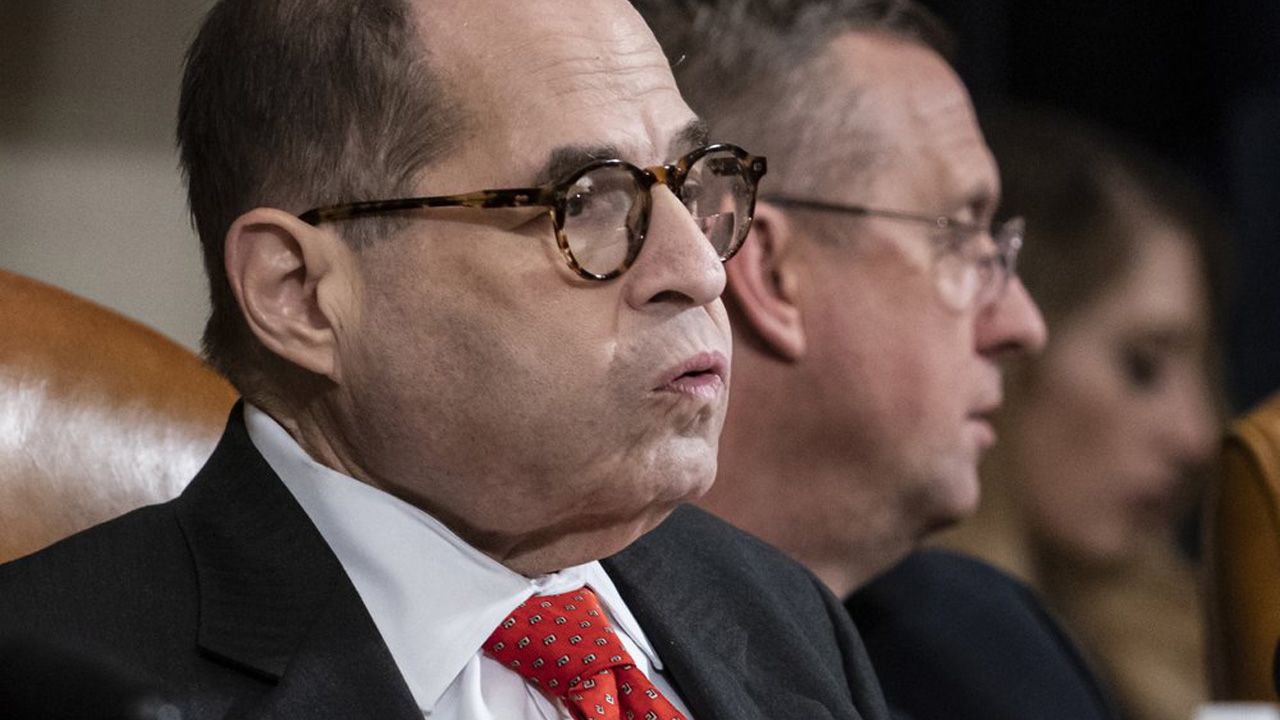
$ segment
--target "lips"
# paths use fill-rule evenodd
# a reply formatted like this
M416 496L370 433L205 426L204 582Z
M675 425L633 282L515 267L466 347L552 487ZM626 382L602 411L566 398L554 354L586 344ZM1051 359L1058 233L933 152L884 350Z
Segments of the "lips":
M724 388L728 365L727 359L719 352L703 352L692 356L665 372L654 390L660 392L670 392L704 398L712 398L718 395Z
M987 416L976 414L969 417L970 424L975 428L977 443L980 450L984 451L994 446L997 440L997 435L993 425Z
M994 427L994 418L1001 404L1001 398L992 402L984 404L981 409L975 410L969 413L968 420L976 426L978 431L978 442L981 449L985 450L995 445L997 437Z

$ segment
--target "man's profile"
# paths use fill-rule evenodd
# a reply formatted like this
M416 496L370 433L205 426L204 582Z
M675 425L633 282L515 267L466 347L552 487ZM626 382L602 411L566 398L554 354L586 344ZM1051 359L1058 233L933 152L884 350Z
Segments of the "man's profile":
M735 391L721 448L720 481L703 504L793 554L843 597L896 562L928 533L970 513L978 500L977 461L995 439L988 417L1001 402L1001 360L1043 345L1045 330L1037 308L1017 278L1015 264L1025 231L1017 220L995 220L1001 192L998 170L982 136L967 92L943 55L949 39L935 19L913 3L889 0L827 0L805 3L756 3L749 0L714 0L680 9L657 2L638 4L674 58L680 89L719 135L771 150L773 158L753 220L751 240L729 266L728 300L737 341Z
M715 144L677 92L664 56L638 15L623 1L587 3L566 14L560 3L226 0L214 6L189 52L179 114L179 144L214 300L205 353L244 395L211 459L178 500L134 512L0 568L0 636L20 629L107 658L163 687L186 717L758 717L884 718L886 712L859 640L836 601L813 577L766 546L683 504L701 495L713 480L732 357L722 267L744 240L765 159L737 146Z
M1045 341L1044 320L1015 273L1025 229L1019 219L998 217L1001 179L966 90L947 60L951 42L945 28L919 5L905 0L814 0L810 2L719 0L691 3L636 1L671 57L681 91L717 134L770 156L749 240L728 268L726 297L736 341L734 391L721 444L719 476L702 506L782 549L816 573L884 647L915 647L914 631L955 652L933 654L928 665L876 665L892 707L905 718L921 704L949 705L947 718L1104 717L1092 676L1031 594L997 572L961 558L933 553L902 567L927 577L869 610L859 589L906 558L929 534L974 512L979 497L977 464L996 439L991 417L1002 401L1002 362L1012 355L1038 351ZM976 639L1011 639L995 657L1033 669L1019 674L968 661ZM904 595L939 619L926 630L893 624Z

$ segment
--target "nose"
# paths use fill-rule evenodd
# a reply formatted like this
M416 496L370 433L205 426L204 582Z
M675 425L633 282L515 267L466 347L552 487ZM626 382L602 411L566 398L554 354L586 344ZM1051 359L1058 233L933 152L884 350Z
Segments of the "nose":
M655 186L649 226L643 246L635 262L622 277L628 303L637 309L667 306L681 309L706 305L719 298L725 287L725 270L713 247L682 203L664 186Z
M979 308L976 321L975 339L979 353L989 356L1024 354L1037 354L1043 349L1047 339L1047 330L1040 310L1018 277L1014 276L1000 296L983 308Z

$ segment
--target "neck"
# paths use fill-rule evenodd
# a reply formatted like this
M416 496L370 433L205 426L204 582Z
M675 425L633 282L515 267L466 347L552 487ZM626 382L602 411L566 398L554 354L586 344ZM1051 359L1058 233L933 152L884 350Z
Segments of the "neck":
M981 467L982 500L973 516L939 534L933 541L936 545L977 557L1034 587L1041 586L1040 555L1023 509L1023 500L1019 495L1023 474L1018 468L1014 449L1021 445L1014 429L1019 427L1018 419L1011 409L1005 409L1001 417L999 431L1002 441L985 458Z
M714 485L699 505L773 545L808 568L839 598L847 595L900 560L913 548L917 536L901 511L877 490L865 465L861 465L842 448L832 448L821 418L813 418L813 403L807 401L815 385L793 368L741 350L735 360L733 396L720 445L719 471Z
M362 460L362 454L354 450L361 444L349 435L343 412L331 403L331 398L314 398L307 402L288 401L275 397L259 397L250 401L275 419L313 461L401 499L432 516L469 545L517 573L533 578L615 554L663 521L675 507L675 503L647 506L633 514L607 513L584 515L579 511L572 513L529 513L538 520L522 527L513 527L508 516L496 516L495 504L481 492L458 492L456 503L431 495L429 491L444 483L419 482L411 485L393 481L371 470ZM517 497L515 504L529 505Z

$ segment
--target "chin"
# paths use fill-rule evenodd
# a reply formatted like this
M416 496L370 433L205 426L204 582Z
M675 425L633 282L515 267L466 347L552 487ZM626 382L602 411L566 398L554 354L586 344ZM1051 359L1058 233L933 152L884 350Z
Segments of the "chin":
M590 485L594 488L586 505L581 508L589 513L619 517L641 517L653 513L666 514L679 504L692 501L700 497L710 488L715 476L716 462L714 455L701 454L693 456L664 453L656 457L646 459L632 458L626 465L612 465L610 471L600 473Z
M951 509L952 522L958 522L969 518L976 514L980 503L980 489L976 480L968 485L967 491L960 494Z
M693 502L702 497L709 489L714 478L714 466L710 472L705 471L689 472L688 468L679 469L655 470L644 479L638 481L648 485L636 485L636 491L630 496L633 502L642 499L644 504L636 506L635 511L638 516L658 516L657 524L679 505Z
M700 498L710 489L715 477L715 463L713 459L702 467L696 468L683 467L679 468L672 468L665 472L660 471L654 476L662 480L661 484L654 487L652 495L653 504L674 506L686 502L692 502Z
M669 437L649 455L650 459L647 480L656 490L665 487L667 492L659 493L669 497L677 495L687 499L700 496L707 491L714 479L717 469L718 438L701 435L694 436L677 436Z
M977 511L980 499L980 488L976 470L972 467L966 467L950 474L949 477L943 479L935 489L934 500L932 504L932 525L934 529L949 527L974 515Z
M691 457L679 468L673 469L673 479L679 478L679 481L673 484L679 487L683 493L681 501L692 501L702 497L711 487L714 482L718 467L717 443L711 443L706 445L696 457Z

